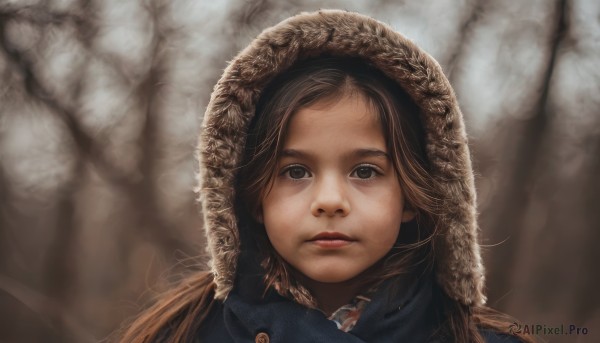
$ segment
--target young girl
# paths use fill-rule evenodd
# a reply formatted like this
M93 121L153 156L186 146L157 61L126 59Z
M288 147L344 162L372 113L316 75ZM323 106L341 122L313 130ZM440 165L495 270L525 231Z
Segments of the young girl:
M428 55L386 25L359 14L332 10L297 15L265 31L232 61L215 88L205 114L199 146L201 200L212 270L193 275L132 323L122 337L121 342L526 342L531 338L513 336L508 332L511 321L484 305L484 274L478 246L474 183L463 120L453 92L439 65Z

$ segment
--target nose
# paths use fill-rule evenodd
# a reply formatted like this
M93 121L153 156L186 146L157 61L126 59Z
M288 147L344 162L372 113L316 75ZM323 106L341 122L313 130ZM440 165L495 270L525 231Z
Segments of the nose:
M351 210L346 188L343 180L335 176L327 176L316 182L315 187L313 200L311 204L311 213L317 217L322 215L329 216L340 216L344 217L348 215Z

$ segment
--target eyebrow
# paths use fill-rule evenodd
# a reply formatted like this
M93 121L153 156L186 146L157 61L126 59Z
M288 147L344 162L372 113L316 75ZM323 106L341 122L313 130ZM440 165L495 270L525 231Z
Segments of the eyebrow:
M379 149L373 148L361 148L352 151L348 153L348 157L382 157L389 160L390 158L389 154ZM310 153L295 149L285 149L280 152L280 157L287 157L306 158L310 158Z

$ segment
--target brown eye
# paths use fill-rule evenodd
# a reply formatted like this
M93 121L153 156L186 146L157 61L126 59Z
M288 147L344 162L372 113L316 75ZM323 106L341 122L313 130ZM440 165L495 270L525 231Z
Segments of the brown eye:
M296 166L294 167L290 167L287 171L288 174L290 178L295 179L300 179L304 177L306 177L307 172L306 169Z
M367 179L371 178L375 176L375 170L371 167L360 167L355 170L356 177L363 179Z

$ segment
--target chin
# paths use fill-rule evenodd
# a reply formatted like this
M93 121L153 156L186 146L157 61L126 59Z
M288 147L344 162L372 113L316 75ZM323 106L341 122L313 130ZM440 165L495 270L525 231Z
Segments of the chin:
M345 273L340 273L339 270L334 272L326 272L312 273L304 274L311 279L317 282L326 283L341 283L352 279L357 276L357 274Z

